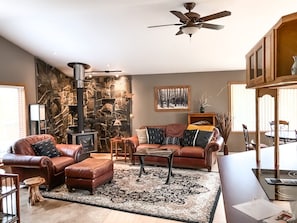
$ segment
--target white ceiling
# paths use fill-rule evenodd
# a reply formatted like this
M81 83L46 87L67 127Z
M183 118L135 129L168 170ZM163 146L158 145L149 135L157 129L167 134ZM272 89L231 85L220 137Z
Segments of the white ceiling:
M183 6L184 0L64 0L0 0L0 35L67 74L72 76L73 70L66 65L70 62L80 62L89 64L92 70L121 69L126 75L196 72L245 69L245 55L268 30L284 15L297 11L297 0L199 0L193 11L199 13L201 17L225 10L231 11L233 15L208 22L226 26L221 30L201 29L190 38L186 35L174 35L178 30L177 26L150 29L146 26L164 24L179 23L178 18L168 11L173 10L187 12Z

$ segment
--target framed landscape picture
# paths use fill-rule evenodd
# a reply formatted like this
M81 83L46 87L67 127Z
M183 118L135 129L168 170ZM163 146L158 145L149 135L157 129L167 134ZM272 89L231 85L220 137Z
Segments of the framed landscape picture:
M154 102L155 110L158 111L189 111L190 109L190 87L188 86L164 86L160 87L155 87L154 90Z

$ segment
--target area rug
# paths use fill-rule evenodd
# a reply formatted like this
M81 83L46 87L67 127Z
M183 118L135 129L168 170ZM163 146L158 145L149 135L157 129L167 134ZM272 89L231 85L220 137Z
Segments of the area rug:
M187 222L210 223L212 222L217 203L220 193L220 181L218 172L211 172L195 170L173 168L173 172L174 176L170 178L170 185L165 185L168 169L164 167L145 166L146 173L138 179L139 170L139 166L135 165L121 164L114 164L114 177L112 182L98 187L94 195L90 195L89 191L76 189L74 192L68 192L66 186L63 185L48 192L42 191L44 197L69 201L102 207L139 214Z

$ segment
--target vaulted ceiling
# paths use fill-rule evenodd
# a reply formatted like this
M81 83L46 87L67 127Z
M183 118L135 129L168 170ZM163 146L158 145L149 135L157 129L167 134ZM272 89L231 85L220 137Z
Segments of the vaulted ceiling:
M166 24L179 23L178 18L168 11L173 10L187 12L183 5L187 1L177 0L78 0L73 1L65 0L0 0L0 35L67 74L72 75L72 69L66 65L70 62L84 62L92 67L88 70L108 70L121 69L125 74L132 75L170 73L181 73L245 69L245 55L262 36L283 16L297 11L297 0L204 0L194 1L197 5L192 11L199 13L201 17L222 11L227 10L232 12L231 16L209 21L209 23L224 25L222 30L201 29L191 37L184 34L175 36L179 26L171 26L149 29L148 26Z

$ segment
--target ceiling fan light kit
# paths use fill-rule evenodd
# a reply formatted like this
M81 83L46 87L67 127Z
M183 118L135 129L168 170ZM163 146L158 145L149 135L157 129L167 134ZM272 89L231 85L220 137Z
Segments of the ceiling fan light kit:
M191 11L196 5L196 3L192 2L186 2L188 3L184 3L184 7L189 11L185 13L183 13L179 11L171 10L170 12L179 18L180 23L170 24L160 25L150 26L147 28L152 28L168 26L180 26L179 30L176 34L176 35L185 34L189 35L190 37L201 28L206 28L216 30L222 29L225 26L208 23L204 23L207 21L216 19L231 15L231 11L222 11L217 13L202 17L200 17L200 14Z
M190 37L200 29L202 27L199 25L195 25L191 26L185 26L181 27L181 31L185 34L189 35Z

